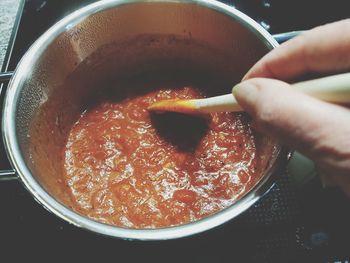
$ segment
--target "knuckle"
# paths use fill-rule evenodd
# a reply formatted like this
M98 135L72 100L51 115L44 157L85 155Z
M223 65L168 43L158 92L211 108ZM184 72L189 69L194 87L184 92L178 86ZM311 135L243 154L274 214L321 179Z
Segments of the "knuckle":
M274 118L274 114L270 106L260 106L257 114L258 120L262 123L270 123Z
M252 80L258 92L259 96L255 103L255 114L256 121L259 126L265 126L274 123L278 115L279 102L275 97L276 90L271 86L271 83L266 81L262 79L257 78L257 79Z
M257 111L256 113L257 119L260 125L264 125L272 123L276 118L276 110L274 105L270 103L266 103L266 100L261 100L257 106Z
M312 63L314 56L314 48L310 48L310 43L312 42L311 31L310 32L306 32L301 34L301 35L296 38L295 48L300 51L299 52L299 53L302 59L301 62L304 62L304 66L307 71L311 62Z

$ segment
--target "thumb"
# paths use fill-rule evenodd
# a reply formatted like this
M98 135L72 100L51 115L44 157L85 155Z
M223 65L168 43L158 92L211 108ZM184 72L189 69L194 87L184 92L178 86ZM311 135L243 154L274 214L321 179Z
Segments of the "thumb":
M350 111L345 108L318 100L295 90L288 84L284 82L276 80L261 78L254 78L242 82L233 88L233 93L239 103L251 116L257 129L276 138L281 142L315 160L319 167L327 173L336 171L340 174L348 174L350 165L350 142L349 138L350 130Z

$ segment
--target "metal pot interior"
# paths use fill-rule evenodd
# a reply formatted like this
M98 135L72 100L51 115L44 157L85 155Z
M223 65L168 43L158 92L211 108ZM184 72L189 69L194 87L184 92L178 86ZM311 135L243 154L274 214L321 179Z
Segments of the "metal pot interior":
M16 111L16 133L21 153L32 175L50 195L68 207L72 207L72 201L63 176L63 151L69 130L82 112L94 103L94 98L101 93L117 94L134 88L137 95L150 88L183 84L199 83L208 88L212 94L223 94L231 91L231 87L241 79L245 72L261 57L273 48L272 44L263 38L254 29L249 29L243 20L194 3L146 2L126 4L100 11L66 25L63 31L58 35L45 40L39 56L34 57L28 76L23 83L19 94ZM270 140L266 138L259 141L261 174L265 174L275 160L278 147Z

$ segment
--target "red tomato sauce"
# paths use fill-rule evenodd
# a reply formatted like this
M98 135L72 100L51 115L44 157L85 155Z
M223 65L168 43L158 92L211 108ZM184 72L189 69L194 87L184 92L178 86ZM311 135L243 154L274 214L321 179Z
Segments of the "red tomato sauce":
M189 87L178 89L167 89L150 92L146 94L118 101L103 101L83 113L71 129L64 152L65 162L64 166L66 182L70 189L75 210L95 220L114 225L132 228L156 228L182 224L201 219L230 206L253 186L261 178L257 171L256 149L253 134L248 120L243 114L223 113L212 114L205 117L194 117L174 113L158 114L151 114L146 110L150 104L163 99L184 98L198 98L203 96L197 89Z

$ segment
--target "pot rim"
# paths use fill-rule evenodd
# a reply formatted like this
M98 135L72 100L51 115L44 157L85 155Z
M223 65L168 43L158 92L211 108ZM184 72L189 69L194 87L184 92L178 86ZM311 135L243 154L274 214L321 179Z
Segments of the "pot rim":
M268 173L244 196L233 205L206 218L183 225L153 229L135 229L125 228L104 224L88 218L77 213L71 210L61 203L48 193L32 175L24 160L16 138L16 111L18 101L25 79L30 75L30 71L36 58L40 56L48 45L62 33L78 24L83 20L92 15L104 10L128 4L147 3L163 3L196 4L220 12L233 18L255 34L267 46L274 48L278 46L277 42L270 34L251 18L234 8L219 2L211 0L110 0L104 0L86 6L65 17L54 25L48 30L33 44L20 61L9 84L5 95L2 121L3 137L5 148L10 161L25 186L38 202L55 215L76 226L101 234L124 239L143 240L162 240L179 238L196 234L216 227L234 218L246 210L265 194L274 184L274 176L279 169L284 168L290 157L290 152L284 147L281 148L275 161Z

